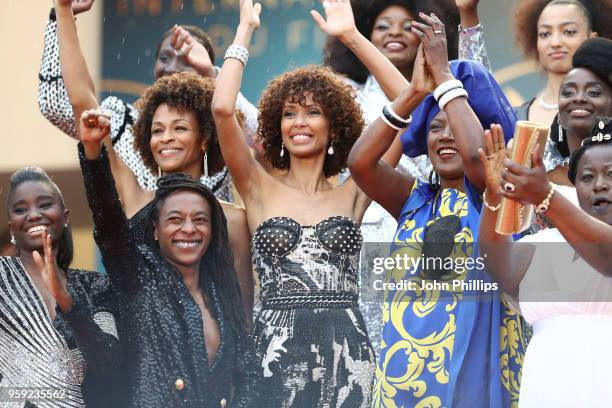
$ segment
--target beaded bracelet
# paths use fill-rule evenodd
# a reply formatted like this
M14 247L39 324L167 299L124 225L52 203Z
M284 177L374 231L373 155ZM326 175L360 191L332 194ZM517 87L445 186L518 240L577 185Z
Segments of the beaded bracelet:
M224 59L233 58L238 60L243 64L243 68L246 65L249 58L249 53L246 47L235 44L231 44L227 49L225 54Z
M485 200L486 190L485 193L483 195L483 205L492 212L496 212L500 209L501 205L501 201L495 206L493 206L487 203L486 198Z
M550 203L550 201L555 192L554 188L552 186L546 198L536 207L535 212L539 214L546 212L548 210Z

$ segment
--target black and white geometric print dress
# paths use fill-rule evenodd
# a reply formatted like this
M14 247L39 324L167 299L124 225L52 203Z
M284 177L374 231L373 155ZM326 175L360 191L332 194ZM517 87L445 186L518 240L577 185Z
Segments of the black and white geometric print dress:
M372 385L375 372L375 359L364 322L358 307L358 265L362 239L359 227L350 218L337 216L328 218L313 226L303 226L288 217L276 217L263 222L252 237L253 260L260 279L262 309L255 322L254 340L270 399L267 407L323 408L328 407L369 407Z

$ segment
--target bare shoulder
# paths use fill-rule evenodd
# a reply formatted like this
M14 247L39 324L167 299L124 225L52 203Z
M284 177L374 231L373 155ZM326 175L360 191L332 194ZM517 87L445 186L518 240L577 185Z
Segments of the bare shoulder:
M228 228L235 231L239 229L243 229L248 230L247 221L246 210L242 207L235 204L220 200L218 200L224 212L227 219L228 224Z

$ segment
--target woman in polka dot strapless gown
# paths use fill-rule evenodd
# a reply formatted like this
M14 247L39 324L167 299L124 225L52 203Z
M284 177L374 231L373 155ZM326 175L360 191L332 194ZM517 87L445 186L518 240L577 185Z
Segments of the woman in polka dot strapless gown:
M264 376L274 390L283 390L282 395L274 395L283 407L334 407L338 406L357 407L368 405L374 367L374 355L358 305L358 261L362 240L359 227L349 218L338 216L328 218L313 226L302 226L292 219L285 217L271 218L259 225L252 239L253 259L260 278L262 310L256 320L254 337L257 350L261 356Z

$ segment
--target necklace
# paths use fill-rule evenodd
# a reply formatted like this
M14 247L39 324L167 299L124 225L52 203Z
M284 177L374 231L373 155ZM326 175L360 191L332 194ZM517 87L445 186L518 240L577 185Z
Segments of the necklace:
M550 110L558 110L558 104L550 104L544 101L543 96L544 95L540 95L538 99L539 104L543 109Z

